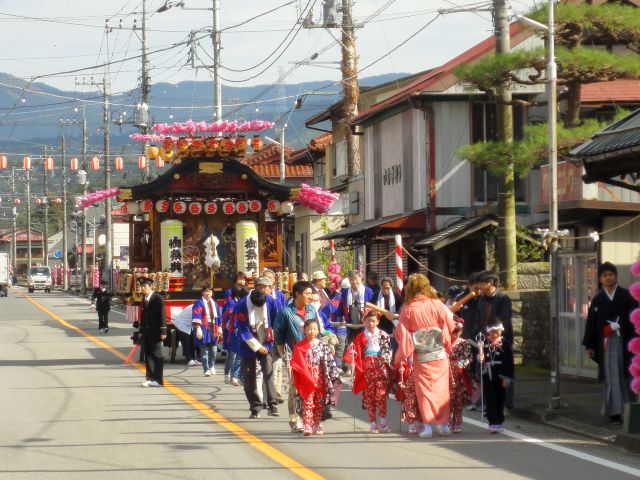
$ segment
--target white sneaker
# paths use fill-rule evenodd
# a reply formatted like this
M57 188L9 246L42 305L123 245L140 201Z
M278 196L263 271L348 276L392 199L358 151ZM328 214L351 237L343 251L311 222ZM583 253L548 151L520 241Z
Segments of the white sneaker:
M148 381L142 382L142 387L149 387L151 383L151 381L147 380Z
M206 370L208 371L204 372L204 376L206 377L210 377L212 375L211 370Z
M451 430L449 426L445 424L446 425L441 425L438 427L439 435L442 436L447 436L452 434Z
M210 370L209 370L211 373L211 375L215 375L216 373L215 366L212 366Z
M230 382L230 376L228 373L224 378L224 382L225 384L229 384Z
M195 360L197 366L201 366L202 364L202 362L198 360Z
M235 386L240 386L240 382L235 378L231 378L229 384Z
M429 424L424 424L423 429L418 435L421 438L431 438L433 435L433 430L431 425Z
M191 367L192 366L197 366L198 364L199 363L195 360L191 360L186 364Z
M161 387L161 385L156 381L149 381L148 384L149 387Z

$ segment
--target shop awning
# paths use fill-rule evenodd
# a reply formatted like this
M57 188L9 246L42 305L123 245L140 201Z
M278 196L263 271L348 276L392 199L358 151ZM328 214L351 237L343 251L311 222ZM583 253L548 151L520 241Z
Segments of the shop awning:
M489 226L497 226L498 224L496 217L492 215L484 215L482 216L462 219L415 243L414 248L419 249L429 247L435 251L464 238L472 234Z
M424 230L426 223L425 211L421 209L405 214L398 214L377 219L373 219L358 223L330 233L316 239L320 240L343 239L376 235L395 233L408 230Z

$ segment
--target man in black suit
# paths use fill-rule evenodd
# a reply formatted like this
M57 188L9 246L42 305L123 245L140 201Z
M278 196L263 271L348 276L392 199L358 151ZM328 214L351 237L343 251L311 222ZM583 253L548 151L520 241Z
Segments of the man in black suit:
M153 291L153 280L146 278L142 280L141 289L143 296L140 327L141 343L145 358L146 380L142 385L144 387L158 387L163 385L163 342L166 338L167 334L167 327L165 309L163 297L159 294Z

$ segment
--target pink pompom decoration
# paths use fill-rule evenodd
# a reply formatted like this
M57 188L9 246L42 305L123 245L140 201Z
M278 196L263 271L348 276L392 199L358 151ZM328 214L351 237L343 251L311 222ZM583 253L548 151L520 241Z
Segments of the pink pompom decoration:
M631 294L636 300L640 301L640 283L634 283L630 286L630 290L629 288Z
M635 276L640 276L640 260L637 260L637 261L633 263L630 269L631 273Z
M632 311L630 315L630 319L634 326L637 333L640 334L640 308L637 308Z
M635 354L640 354L640 338L634 338L628 343L628 347L629 351Z
M640 394L640 379L636 378L634 379L633 379L631 383L631 387L632 391L636 394Z
M632 363L629 367L629 371L633 378L640 378L640 365Z

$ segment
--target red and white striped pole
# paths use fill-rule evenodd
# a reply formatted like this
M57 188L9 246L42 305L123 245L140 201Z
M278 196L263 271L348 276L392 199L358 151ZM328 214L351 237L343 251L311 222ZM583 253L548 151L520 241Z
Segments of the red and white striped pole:
M403 260L402 239L401 235L395 235L396 271L396 283L398 290L402 291L404 285L403 280Z

